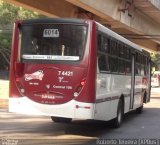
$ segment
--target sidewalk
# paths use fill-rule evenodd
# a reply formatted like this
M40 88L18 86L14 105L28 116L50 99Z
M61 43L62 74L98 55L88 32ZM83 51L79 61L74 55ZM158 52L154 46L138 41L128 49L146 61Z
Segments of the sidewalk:
M8 95L9 91L9 81L7 80L0 80L0 109L5 108L9 107L8 106L8 99L9 93Z

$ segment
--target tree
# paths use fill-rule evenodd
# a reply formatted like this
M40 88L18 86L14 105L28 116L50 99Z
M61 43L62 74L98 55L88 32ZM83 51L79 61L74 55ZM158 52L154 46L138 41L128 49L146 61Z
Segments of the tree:
M23 9L25 8L15 6L7 3L1 0L0 1L0 70L4 70L4 69L9 67L10 50L11 44L12 30L12 26L15 21L21 19L27 19L43 17L43 16L38 14L38 13L27 10Z
M152 53L151 55L151 59L153 63L153 68L154 66L156 70L160 70L160 54L156 53Z
M1 0L0 1L0 23L1 21L0 25L3 27L10 25L12 25L16 20L21 19L38 18L42 16L40 15L36 12L28 11L30 10L25 10L24 8L15 6L7 3Z

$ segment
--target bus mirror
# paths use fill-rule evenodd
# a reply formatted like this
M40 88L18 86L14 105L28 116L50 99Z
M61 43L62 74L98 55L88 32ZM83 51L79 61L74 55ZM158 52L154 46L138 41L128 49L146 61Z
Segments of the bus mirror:
M15 72L17 77L21 77L23 75L24 69L24 63L16 62L15 65Z

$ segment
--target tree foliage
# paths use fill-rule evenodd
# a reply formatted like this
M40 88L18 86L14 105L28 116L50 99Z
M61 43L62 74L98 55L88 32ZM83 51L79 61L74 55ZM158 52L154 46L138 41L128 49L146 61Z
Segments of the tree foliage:
M12 35L12 30L13 24L16 20L23 19L29 19L43 17L43 16L38 14L38 13L27 10L23 9L25 8L14 6L16 5L9 4L4 1L0 0L0 70L7 68L8 68L9 64L10 52L11 43Z
M160 54L158 53L153 53L152 52L151 57L153 64L153 68L154 66L156 70L160 70Z
M15 6L7 3L1 0L0 1L0 20L1 24L0 24L1 26L5 26L10 24L12 25L16 20L20 19L24 19L37 18L41 16L38 13L27 10L23 9L25 8Z

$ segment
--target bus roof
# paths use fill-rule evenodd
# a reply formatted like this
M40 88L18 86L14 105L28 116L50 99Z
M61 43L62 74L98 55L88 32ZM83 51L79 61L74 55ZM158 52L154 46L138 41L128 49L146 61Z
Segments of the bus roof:
M73 23L84 24L86 20L84 19L69 18L42 18L38 19L34 19L24 20L21 22L24 24L31 24L32 23L37 24L40 23L38 24L47 23Z
M125 38L114 32L108 28L97 22L95 23L98 25L98 29L103 32L106 32L107 34L108 35L115 38L120 41L123 42L128 45L142 52L143 51L144 51L149 54L148 52L144 50L139 46Z

